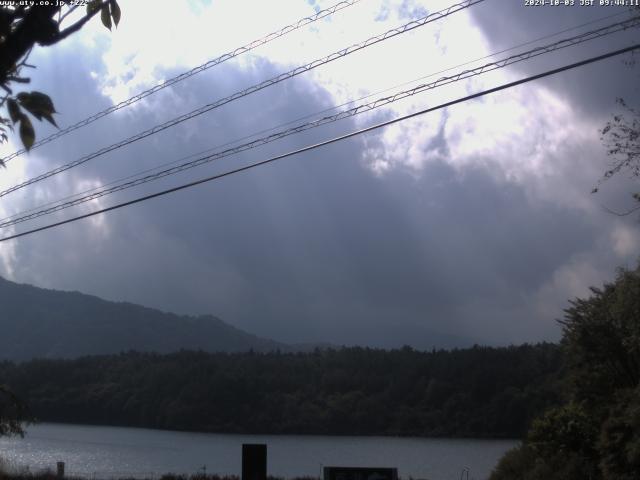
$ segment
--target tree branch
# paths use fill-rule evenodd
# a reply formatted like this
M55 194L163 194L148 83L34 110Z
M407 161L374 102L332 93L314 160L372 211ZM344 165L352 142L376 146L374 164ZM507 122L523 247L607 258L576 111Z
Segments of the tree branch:
M72 25L68 27L53 38L51 43L47 43L47 45L51 45L56 43L62 40L72 34L78 31L92 18L100 11L102 7L97 8L92 12L87 14L81 19ZM106 3L102 4L106 6Z
M51 18L60 7L50 6L42 6L27 11L19 22L15 29L0 46L0 84L5 84L7 75L11 74L15 66L20 60L34 45L37 42L45 40L47 35L51 34L51 29L57 25Z
M73 5L75 6L70 7L68 11L64 14L60 16L58 23L60 25L62 21L64 21L65 18L79 7L78 5Z

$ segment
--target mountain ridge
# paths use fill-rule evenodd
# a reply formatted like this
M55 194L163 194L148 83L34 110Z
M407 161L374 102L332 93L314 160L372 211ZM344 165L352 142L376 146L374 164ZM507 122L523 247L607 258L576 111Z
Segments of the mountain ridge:
M181 315L127 302L114 302L76 291L62 291L42 288L27 284L18 284L0 276L0 360L24 361L34 358L74 358L87 355L112 354L134 350L148 352L168 353L186 349L214 352L239 352L252 350L262 352L279 350L290 351L291 347L287 344L256 336L231 325L212 315L191 316Z

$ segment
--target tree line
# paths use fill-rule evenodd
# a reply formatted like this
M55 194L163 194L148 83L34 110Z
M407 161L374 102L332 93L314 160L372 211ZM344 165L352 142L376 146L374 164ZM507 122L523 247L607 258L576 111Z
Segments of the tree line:
M206 432L389 435L521 438L534 417L560 400L558 377L563 358L557 345L544 343L501 348L477 347L448 351L420 352L407 347L391 351L364 348L318 349L310 353L211 353L187 351L164 355L132 352L116 355L84 357L72 360L34 360L24 363L0 362L0 383L5 383L21 398L27 399L31 415L42 421L131 426Z
M562 347L565 359L562 381L562 403L547 410L533 421L521 445L506 454L494 472L491 480L554 480L577 479L606 480L638 480L640 474L640 264L633 270L620 270L614 282L592 290L590 298L574 300L566 311L563 327Z

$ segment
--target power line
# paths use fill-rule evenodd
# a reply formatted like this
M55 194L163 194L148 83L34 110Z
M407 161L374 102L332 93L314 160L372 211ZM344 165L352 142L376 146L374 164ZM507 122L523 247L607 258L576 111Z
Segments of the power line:
M0 220L0 228L7 227L72 207L124 190L142 185L196 167L267 144L291 135L299 133L379 108L411 96L442 86L479 75L564 48L606 36L630 28L640 25L640 17L636 17L584 33L524 52L446 77L402 91L390 96L382 98L330 115L230 148L151 174L105 188L84 196L75 198L66 202L59 201L53 206L39 210L35 209Z
M14 216L9 219L0 220L0 228L14 225L91 201L119 191L131 188L208 163L267 144L285 137L373 110L420 93L504 67L564 48L609 35L640 25L640 17L633 18L565 39L518 54L446 77L385 97L327 116L230 148L154 173L99 190L94 193L61 203L39 210L35 209Z
M265 133L273 131L322 114L330 112L380 94L385 93L452 70L523 47L571 31L618 16L628 15L628 12L623 11L598 18L587 22L536 38L520 44L459 64L398 84L379 90L349 101L309 114L288 121L223 143L156 166L116 179L105 184L68 195L7 216L0 219L0 224L15 218L64 201L97 191L101 189L160 169L216 150L252 138Z
M376 36L333 53L325 57L313 61L305 65L294 69L204 106L128 138L51 170L0 192L0 197L75 167L95 158L130 144L183 122L238 99L306 72L323 65L380 42L415 29L486 0L465 0L465 1L451 6L446 9L433 13Z
M523 43L459 64L398 84L386 88L320 111L305 115L297 118L244 136L174 160L117 179L100 186L87 189L22 211L2 218L0 224L12 219L67 200L87 194L118 183L123 182L174 164L208 153L226 146L235 144L248 139L256 137L261 134L273 131L315 116L330 112L380 94L385 93L397 88L406 86L428 78L489 58L550 38L612 18L629 14L624 11L605 16L571 27L527 41Z
M0 224L43 208L58 204L63 201L72 199L101 189L157 170L213 151L229 145L235 144L248 139L256 137L261 134L276 130L306 119L335 110L392 90L401 87L468 65L529 45L572 31L619 16L629 14L625 11L608 15L546 35L519 44L466 62L448 67L441 70L424 75L415 79L391 86L329 108L299 117L288 121L244 136L168 162L114 180L100 186L87 189L83 191L71 194L53 201L47 202L0 219Z
M362 0L344 0L326 9L321 10L311 16L303 18L292 24L286 26L277 31L268 34L241 47L235 49L179 75L166 80L160 84L141 92L134 96L65 128L60 130L49 136L34 143L32 149L50 142L80 128L88 125L99 119L116 111L131 105L142 99L163 89L176 84L195 75L265 44L352 5ZM5 163L27 151L26 149L21 149L0 160Z
M432 107L409 114L321 142L292 151L258 162L184 184L92 212L9 236L0 238L0 242L11 240L104 213L179 191L268 164L289 157L325 146L415 117L503 90L532 81L599 61L639 49L640 43L604 54L528 77L460 98Z

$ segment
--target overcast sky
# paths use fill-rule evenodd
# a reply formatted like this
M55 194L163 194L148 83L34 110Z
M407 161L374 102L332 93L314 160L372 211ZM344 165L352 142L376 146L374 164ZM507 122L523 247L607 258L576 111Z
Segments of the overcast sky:
M502 344L559 339L557 320L571 298L588 294L588 287L612 279L618 266L633 266L640 251L639 216L617 217L604 209L625 210L638 183L622 178L605 183L598 195L590 193L608 165L599 131L615 111L618 95L638 104L638 68L625 66L627 55L451 107L208 184L0 245L0 274L11 280L54 289L73 290L185 314L212 314L237 327L284 342L325 342L393 347L408 344L423 348L479 343ZM498 59L624 19L621 7L529 6L510 0L489 0L244 98L0 199L2 217L199 152L290 122L369 95L369 101L415 84L492 61L485 56L592 21L586 26L492 57ZM171 2L121 0L122 22L111 34L96 19L65 43L33 52L32 88L48 93L56 103L58 124L64 127L193 67L333 4L311 0ZM180 83L13 161L0 174L3 189L170 119L357 42L449 6L452 2L363 0L356 5ZM402 102L279 141L260 148L3 231L5 235L86 212L263 159L532 74L629 45L639 36L636 30L596 40L416 96ZM37 135L41 139L54 129L37 123ZM4 155L18 148L14 139L0 148Z

